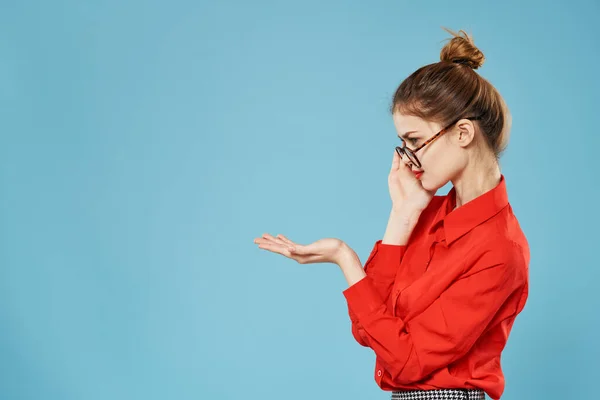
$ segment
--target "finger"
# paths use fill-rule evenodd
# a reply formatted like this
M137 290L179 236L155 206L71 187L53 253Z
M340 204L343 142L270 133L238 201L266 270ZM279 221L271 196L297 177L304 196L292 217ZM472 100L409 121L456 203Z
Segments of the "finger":
M406 160L402 160L401 164L400 162L399 170L406 171L411 171L412 167L412 162L406 156Z
M287 257L296 261L301 264L307 264L312 263L319 262L320 256L309 251L303 250L308 254L299 254L295 251L291 251L287 246L279 245L269 241L266 241L266 239L261 239L264 241L259 246L259 248L265 249L275 253L281 254Z
M255 238L254 241L255 244L262 244L273 243L267 239L261 238Z
M414 178L414 174L412 172L412 162L407 158L409 157L403 157L403 158L398 168L399 174L402 176L407 176L412 175Z
M264 245L273 245L280 246L288 250L292 250L291 246L284 243L278 243L273 241L269 239L261 238L256 238L254 241L255 244Z
M258 247L269 251L283 255L287 257L291 258L291 253L287 246L279 244L266 242L267 243L260 243Z
M263 238L264 238L278 244L284 245L287 244L280 239L276 238L271 235L267 233L266 232L263 236Z
M291 246L295 246L296 244L283 235L282 234L278 234L277 237L285 243Z
M398 169L400 165L401 161L401 158L396 149L394 149L394 154L392 162L391 170L393 171Z
M263 236L264 240L267 240L273 243L279 244L283 246L285 246L289 249L292 249L293 246L291 246L286 243L282 240L274 237L271 235L267 233L266 232Z

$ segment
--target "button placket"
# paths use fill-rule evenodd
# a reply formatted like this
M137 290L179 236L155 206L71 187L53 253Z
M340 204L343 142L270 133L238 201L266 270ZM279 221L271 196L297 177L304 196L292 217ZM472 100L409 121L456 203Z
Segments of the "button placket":
M437 241L434 240L429 249L429 256L425 266L425 270L427 270L430 264L435 250L435 246L437 242Z
M396 316L396 305L398 298L400 294L400 290L394 290L392 297L392 316Z
M443 243L441 242L445 240L443 238L441 239L438 237L436 237L433 241L429 249L429 256L427 261L425 265L426 272L429 267L432 260L433 256L435 252L435 248L438 243Z

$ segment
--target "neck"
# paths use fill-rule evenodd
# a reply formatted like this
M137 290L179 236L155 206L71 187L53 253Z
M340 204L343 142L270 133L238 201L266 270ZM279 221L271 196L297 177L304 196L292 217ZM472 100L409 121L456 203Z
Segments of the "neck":
M457 208L481 195L497 186L501 178L501 172L498 163L494 157L493 157L478 162L470 163L462 172L459 176L452 180L456 193L456 208Z

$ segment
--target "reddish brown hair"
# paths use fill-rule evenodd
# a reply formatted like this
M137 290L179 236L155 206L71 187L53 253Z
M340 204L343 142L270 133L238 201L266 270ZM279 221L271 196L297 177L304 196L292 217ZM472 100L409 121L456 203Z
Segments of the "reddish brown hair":
M476 117L481 116L481 120L474 121L497 159L508 143L511 119L507 106L499 93L492 84L478 74L475 70L483 65L485 58L482 52L474 45L472 37L462 30L457 33L444 28L453 36L441 51L439 62L421 67L402 82L395 92L390 110L393 113L398 111L404 114L417 116L426 120L439 123L444 126L461 117Z

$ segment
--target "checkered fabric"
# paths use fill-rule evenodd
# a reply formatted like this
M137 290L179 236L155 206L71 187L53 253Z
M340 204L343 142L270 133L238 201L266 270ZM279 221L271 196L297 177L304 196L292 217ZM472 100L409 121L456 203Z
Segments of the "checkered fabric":
M419 400L423 399L428 400L485 400L485 394L483 390L477 389L440 389L438 390L420 390L398 391L393 391L391 399L394 400Z

